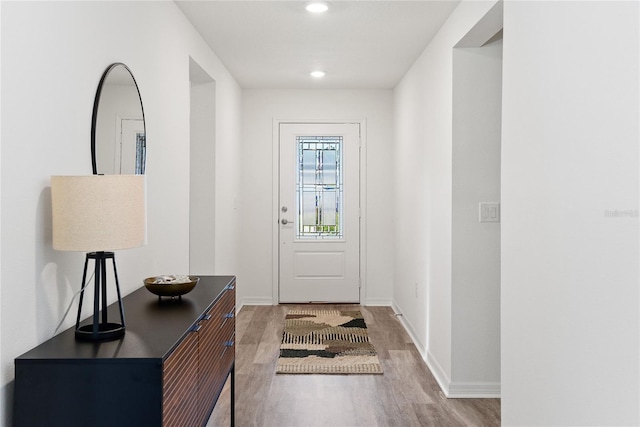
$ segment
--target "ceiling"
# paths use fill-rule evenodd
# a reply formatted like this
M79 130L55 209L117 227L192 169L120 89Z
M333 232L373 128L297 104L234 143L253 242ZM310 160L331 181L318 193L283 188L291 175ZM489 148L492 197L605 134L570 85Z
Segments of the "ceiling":
M334 89L389 89L395 86L428 44L461 0L365 1L331 1L329 11L318 15L305 11L306 0L262 1L175 0L178 6L229 70L241 87L255 89L304 89L311 88ZM318 69L325 71L326 75L322 79L312 78L308 73Z

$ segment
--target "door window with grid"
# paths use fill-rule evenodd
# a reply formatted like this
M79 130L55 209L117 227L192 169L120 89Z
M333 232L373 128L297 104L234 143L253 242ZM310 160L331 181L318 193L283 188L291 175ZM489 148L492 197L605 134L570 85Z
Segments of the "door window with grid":
M296 193L296 239L341 239L343 235L343 224L341 220L343 208L342 151L342 136L297 136L298 163L297 168Z

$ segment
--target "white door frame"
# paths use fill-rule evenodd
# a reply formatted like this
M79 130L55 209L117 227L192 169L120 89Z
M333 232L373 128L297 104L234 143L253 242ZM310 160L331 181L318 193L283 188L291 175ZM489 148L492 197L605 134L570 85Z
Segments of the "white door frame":
M280 157L279 153L280 147L279 129L281 124L335 124L354 123L360 125L360 154L359 159L360 187L359 191L360 215L359 267L360 271L360 304L363 305L367 295L366 288L366 226L366 189L367 185L366 176L366 150L367 132L366 119L274 119L272 127L272 226L272 305L279 305L279 220L280 216L279 209L279 194L280 188L279 183Z

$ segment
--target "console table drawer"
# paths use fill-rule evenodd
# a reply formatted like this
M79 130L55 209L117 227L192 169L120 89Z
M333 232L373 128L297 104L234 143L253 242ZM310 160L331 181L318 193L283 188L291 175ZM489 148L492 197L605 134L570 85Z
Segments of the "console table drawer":
M166 360L163 367L163 427L181 427L193 425L198 425L197 421L201 416L198 400L198 380L199 376L198 357L198 335L192 331Z
M222 295L220 299L200 323L202 327L199 332L200 346L201 381L201 397L205 406L201 409L207 416L210 412L211 407L206 406L206 402L216 401L226 380L227 375L220 375L224 371L228 372L233 365L235 357L235 345L234 341L235 331L235 285L228 287Z

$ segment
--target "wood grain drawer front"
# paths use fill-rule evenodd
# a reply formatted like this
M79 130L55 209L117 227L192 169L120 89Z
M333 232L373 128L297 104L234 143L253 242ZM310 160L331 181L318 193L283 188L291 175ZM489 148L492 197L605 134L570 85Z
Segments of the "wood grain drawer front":
M207 314L208 320L201 322L202 328L199 333L200 369L201 380L200 395L202 402L202 410L205 417L209 414L225 382L235 356L235 345L234 341L235 327L235 288L231 286Z
M163 368L163 427L181 427L198 426L202 424L198 401L199 354L198 343L198 333L190 332L186 337L165 361Z

